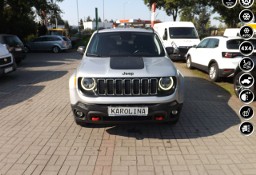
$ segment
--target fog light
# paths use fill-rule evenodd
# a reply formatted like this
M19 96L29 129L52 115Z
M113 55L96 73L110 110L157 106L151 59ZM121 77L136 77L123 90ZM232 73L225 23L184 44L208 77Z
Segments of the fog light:
M100 119L100 117L93 116L91 119L93 121L99 121Z
M80 111L75 111L76 116L80 118L83 118L84 117L84 113Z
M172 114L175 115L179 114L178 113L178 111L176 110L172 110Z
M159 121L164 120L164 117L162 116L157 116L156 115L155 120Z

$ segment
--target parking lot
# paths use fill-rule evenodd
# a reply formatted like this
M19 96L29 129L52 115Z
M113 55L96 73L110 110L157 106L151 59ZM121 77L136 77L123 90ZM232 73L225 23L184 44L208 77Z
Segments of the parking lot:
M247 137L240 134L239 126L243 119L236 115L243 104L236 97L231 95L220 87L204 79L192 75L190 70L186 69L183 63L175 63L185 77L185 101L179 123L175 125L165 124L134 124L112 125L91 125L87 127L82 127L75 124L69 101L68 80L80 61L82 56L75 52L71 51L66 53L55 54L51 53L29 53L16 72L0 78L0 174L48 174L114 174L119 175L128 174L132 175L153 174L164 174L168 175L175 174L210 174L228 174L256 174L256 132ZM255 125L256 123L255 116L251 121ZM252 105L256 111L256 104Z

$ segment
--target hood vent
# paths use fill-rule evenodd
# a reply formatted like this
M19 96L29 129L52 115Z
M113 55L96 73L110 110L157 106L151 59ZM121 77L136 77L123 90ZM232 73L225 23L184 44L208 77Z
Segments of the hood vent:
M113 69L143 69L144 67L144 62L142 57L111 57L110 60L110 68Z

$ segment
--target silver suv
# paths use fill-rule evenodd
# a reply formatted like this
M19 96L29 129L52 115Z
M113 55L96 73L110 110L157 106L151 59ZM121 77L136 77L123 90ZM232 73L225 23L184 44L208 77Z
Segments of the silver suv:
M92 123L107 123L139 121L177 122L182 108L184 93L184 80L182 75L174 66L156 33L152 30L140 29L108 29L94 32L86 49L81 63L71 77L69 81L70 100L75 120L77 124Z
M72 46L70 40L63 36L53 35L45 35L37 38L30 42L26 43L26 46L29 51L51 51L55 53L66 50L72 48Z

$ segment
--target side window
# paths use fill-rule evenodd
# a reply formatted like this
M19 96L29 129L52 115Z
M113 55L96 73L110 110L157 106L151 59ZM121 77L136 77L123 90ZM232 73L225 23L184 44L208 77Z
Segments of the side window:
M213 39L209 39L209 41L207 45L207 48L215 48L219 46L219 39L217 39L211 38Z
M210 39L205 39L199 43L197 47L198 48L206 48L207 44L209 40Z
M58 37L53 37L52 41L61 41L62 39Z
M40 42L45 40L44 37L39 37L41 38L37 38L32 41L34 42Z

